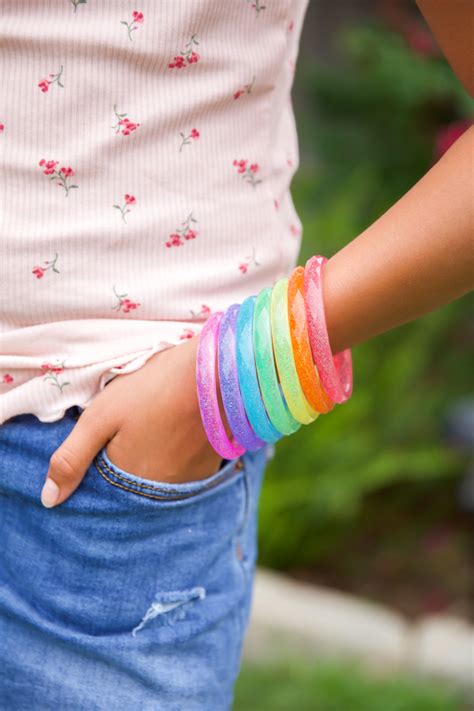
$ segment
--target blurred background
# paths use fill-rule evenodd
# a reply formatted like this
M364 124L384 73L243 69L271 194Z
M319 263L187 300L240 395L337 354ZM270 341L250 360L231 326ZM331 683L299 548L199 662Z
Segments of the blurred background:
M470 356L474 333L472 300L466 298L354 349L354 396L347 404L278 443L266 475L260 511L260 564L300 580L381 603L414 621L425 616L448 614L472 623L474 502L474 470L472 452L474 409ZM473 104L441 54L413 0L309 0L292 94L299 135L300 165L291 190L304 230L300 264L315 252L331 256L384 212L428 170L469 125ZM371 676L370 671L344 661L323 662L308 656L276 665L245 662L236 690L235 711L459 711L472 708L464 689L436 680L397 675Z

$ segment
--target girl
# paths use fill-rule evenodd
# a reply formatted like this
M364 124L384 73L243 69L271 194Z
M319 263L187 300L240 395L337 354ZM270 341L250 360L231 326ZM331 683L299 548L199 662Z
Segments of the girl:
M248 616L256 555L256 516L260 485L270 451L267 447L224 461L209 444L201 422L195 383L196 345L205 319L286 276L296 263L300 242L288 236L288 225L298 221L288 188L297 165L297 142L289 96L307 0L181 0L144 1L136 10L128 0L4 0L2 72L4 79L2 116L2 332L0 344L0 533L0 700L4 709L145 709L217 711L229 710ZM325 269L324 302L332 352L339 352L461 296L472 287L472 128L397 204L329 261ZM472 94L473 79L469 48L473 5L468 1L420 0L419 5L461 81Z

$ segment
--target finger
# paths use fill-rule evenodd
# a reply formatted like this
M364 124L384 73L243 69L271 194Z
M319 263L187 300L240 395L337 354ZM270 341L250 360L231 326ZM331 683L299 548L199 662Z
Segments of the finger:
M97 452L114 436L116 429L111 423L111 418L95 412L90 405L90 409L86 408L79 418L76 425L59 447L55 451L50 459L47 475L41 494L41 502L45 507L50 508L64 502L75 490L82 480L86 471Z

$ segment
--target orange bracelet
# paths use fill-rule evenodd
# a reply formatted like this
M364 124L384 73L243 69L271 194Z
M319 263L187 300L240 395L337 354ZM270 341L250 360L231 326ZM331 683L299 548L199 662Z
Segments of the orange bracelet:
M307 325L307 321L304 296L304 267L298 266L293 271L288 282L288 310L292 347L297 372L304 395L313 408L324 415L333 409L334 404L322 386L316 366L313 360Z

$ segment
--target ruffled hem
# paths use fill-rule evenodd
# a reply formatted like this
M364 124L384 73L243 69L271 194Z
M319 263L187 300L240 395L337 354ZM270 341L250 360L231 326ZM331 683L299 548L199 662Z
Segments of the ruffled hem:
M83 410L88 407L111 380L117 376L134 372L140 368L156 353L186 342L180 335L159 341L149 348L144 350L98 363L76 368L64 369L63 374L67 380L62 385L64 389L59 400L50 389L45 391L45 384L42 378L34 375L16 387L0 395L0 425L18 415L31 414L41 422L50 423L61 419L71 407L76 406ZM10 369L13 374L16 369ZM60 381L58 387L62 387Z

